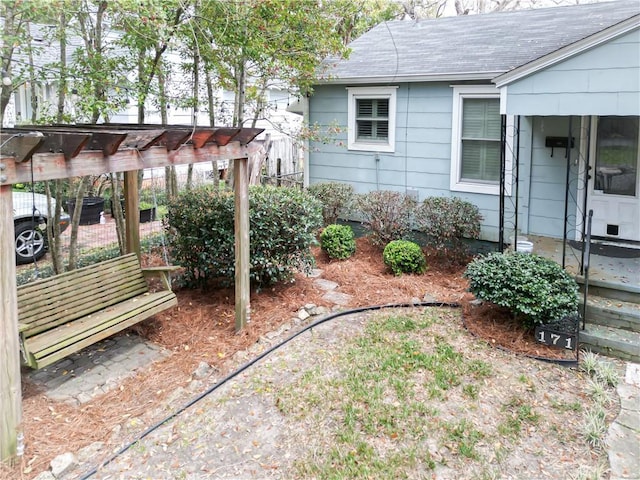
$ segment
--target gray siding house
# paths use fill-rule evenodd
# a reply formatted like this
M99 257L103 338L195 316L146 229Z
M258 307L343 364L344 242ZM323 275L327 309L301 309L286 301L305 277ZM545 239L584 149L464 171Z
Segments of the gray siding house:
M378 189L407 192L421 200L429 196L458 196L478 206L483 214L482 239L498 241L516 233L579 240L585 231L587 212L593 210L592 235L615 241L640 241L639 121L640 111L640 5L637 0L613 2L415 21L396 21L380 24L352 43L349 59L328 59L328 70L302 108L310 125L336 132L329 140L309 142L306 175L307 184L331 181L350 182L359 194Z

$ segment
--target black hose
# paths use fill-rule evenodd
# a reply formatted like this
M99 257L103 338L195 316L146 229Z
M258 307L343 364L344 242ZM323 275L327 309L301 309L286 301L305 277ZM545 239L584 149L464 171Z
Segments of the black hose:
M138 442L163 425L168 422L205 397L274 351L283 346L307 331L326 322L342 316L359 313L367 311L372 311L389 308L424 307L446 307L457 308L461 305L457 303L439 302L417 302L413 303L390 304L371 306L342 311L331 314L321 318L311 323L278 344L274 345L243 365L238 369L228 375L175 411L160 421L148 428L133 440L116 451L112 456L95 467L84 475L80 480L85 480L96 474L99 469L104 467L110 463Z
M460 308L460 303L442 302L417 302L413 303L387 304L364 307L337 312L326 316L311 323L282 341L266 350L256 357L246 363L236 370L217 382L209 388L163 419L148 428L133 440L116 451L112 456L95 467L84 475L80 480L85 480L93 476L97 471L110 463L142 439L192 406L247 369L273 352L314 327L343 316L369 311L373 311L388 308L429 307L441 307ZM565 365L570 365L570 361L525 355L533 359ZM575 359L572 364L576 364Z

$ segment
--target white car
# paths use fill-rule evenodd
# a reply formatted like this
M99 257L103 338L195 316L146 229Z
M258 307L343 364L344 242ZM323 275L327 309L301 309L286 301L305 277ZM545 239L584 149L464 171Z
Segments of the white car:
M16 263L21 264L32 262L41 258L45 255L48 247L47 243L46 224L48 217L47 196L38 193L12 191L15 238ZM60 232L64 231L70 224L70 216L63 211L60 218ZM52 199L52 209L56 204L55 199Z

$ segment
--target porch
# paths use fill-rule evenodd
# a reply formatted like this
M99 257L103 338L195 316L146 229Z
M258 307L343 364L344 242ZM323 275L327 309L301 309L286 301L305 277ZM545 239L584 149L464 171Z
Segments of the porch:
M580 341L582 348L640 363L640 246L634 245L613 244L604 242L592 244L592 251L589 257L588 281L586 285L586 272L580 269L583 259L582 250L568 242L564 247L561 239L529 235L528 240L533 243L533 252L562 264L564 251L564 265L566 270L576 277L583 293L587 289L587 298L583 313L586 327L580 331Z
M603 248L592 248L589 261L589 282L605 282L614 287L635 287L640 296L640 245L632 245L600 243L593 243ZM533 243L533 252L545 257L550 258L562 265L563 261L563 243L562 239L533 235L527 235L528 240ZM584 259L581 249L574 247L572 242L567 242L564 252L564 268L582 282L584 278L584 272L579 268Z

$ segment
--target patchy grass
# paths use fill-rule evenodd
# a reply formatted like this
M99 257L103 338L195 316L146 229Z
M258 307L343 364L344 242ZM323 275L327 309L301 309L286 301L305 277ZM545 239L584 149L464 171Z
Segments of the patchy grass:
M456 327L457 314L445 309L427 309L419 313L412 311L377 314L369 320L360 334L349 337L339 351L315 359L315 365L275 392L277 406L282 413L303 423L309 431L324 431L323 437L308 436L307 454L297 456L292 473L294 478L429 478L459 472L458 478L499 478L499 472L523 469L522 462L529 462L527 473L513 478L527 478L548 468L550 458L571 458L578 453L588 458L589 472L598 471L604 414L585 413L585 407L599 403L588 396L588 387L578 372L504 354L472 341ZM566 476L576 472L569 470L553 473ZM526 460L519 459L524 450L529 453Z

